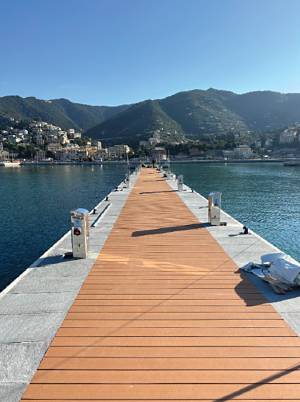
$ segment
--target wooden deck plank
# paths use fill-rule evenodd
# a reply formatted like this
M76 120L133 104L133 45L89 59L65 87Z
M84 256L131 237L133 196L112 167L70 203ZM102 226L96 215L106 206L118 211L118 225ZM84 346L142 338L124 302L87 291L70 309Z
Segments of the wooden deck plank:
M139 346L135 347L127 346L91 346L87 347L63 346L59 347L51 346L48 350L45 356L50 357L135 357L145 358L152 357L184 357L208 357L206 358L221 357L229 358L238 357L300 357L300 348L290 347L240 347L235 346L227 347L211 347L207 346L203 347L185 347L181 346L173 347L160 346L154 347Z
M263 398L271 400L279 397L283 401L286 399L298 399L300 394L300 384L278 384L274 383L270 384L243 384L239 383L233 384L136 384L113 384L115 385L107 384L73 384L36 384L32 383L27 390L26 395L27 399L32 398L39 398L46 399L50 394L52 399L62 398L63 399L93 399L97 398L101 399L130 399L135 400L168 398L173 399L179 398L188 400L196 397L199 399L215 399L226 398L225 401L232 397L238 400L244 398L252 400ZM238 379L237 374L234 378Z
M125 358L85 358L75 357L71 358L61 357L46 357L41 361L40 370L46 369L67 370L209 370L236 370L236 380L238 377L238 370L288 370L292 367L297 367L299 364L299 357L287 358L226 358L181 358L177 357L167 358L139 358L135 357Z
M237 346L280 347L286 346L291 347L300 347L300 338L294 337L292 341L289 337L253 337L249 338L248 336L240 337L218 337L180 336L182 337L174 336L136 336L121 337L111 335L108 337L105 336L101 337L96 336L92 337L82 336L66 336L68 337L57 336L52 343L52 346L60 347L64 346L130 346L139 347L143 346L152 347L157 346L162 347L177 346L175 347L186 346L195 346L199 347L208 346L219 346L230 347Z
M120 370L116 371L110 370L97 370L93 371L87 370L65 370L62 375L61 370L40 370L32 382L38 384L58 384L62 383L73 384L79 383L84 384L171 384L236 384L237 372L234 370L138 370ZM300 382L300 369L285 373L277 370L239 370L238 377L240 384L268 383L273 376L272 383L295 384Z
M154 305L157 307L182 306L192 308L194 307L199 308L215 307L237 308L241 307L245 308L249 308L250 312L253 308L265 308L269 311L275 311L269 304L262 303L262 304L248 306L244 301L240 299L220 300L212 299L214 300L204 299L194 299L190 300L186 299L170 299L166 298L162 299L161 298L151 299L120 299L108 298L104 299L80 297L79 298L79 294L76 300L72 307L79 305L109 306L145 306Z
M227 313L225 318L224 313L217 313L213 312L205 313L200 312L196 313L190 313L186 312L180 313L165 313L145 312L141 314L139 313L116 313L112 312L108 313L90 312L84 312L82 313L78 312L76 313L70 313L67 315L67 319L74 320L96 320L94 319L103 320L120 320L124 319L147 320L218 320L230 319L235 320L245 320L249 319L249 315L246 313ZM256 320L281 320L281 319L276 312L266 312L260 313L256 312L251 314L251 319Z
M70 310L70 313L83 313L81 312L90 313L127 313L131 312L138 313L147 313L150 308L152 313L156 312L161 313L192 313L190 312L199 313L245 313L249 314L258 313L262 314L267 313L274 313L268 306L253 306L249 307L241 306L185 306L187 305L179 306L170 306L156 305L154 304L142 306L136 305L127 305L111 306L95 304L92 301L91 303L79 304L74 304Z
M149 320L90 320L75 320L65 319L62 325L63 328L106 328L104 327L117 328L124 326L131 328L198 328L238 328L243 327L251 328L255 327L260 328L285 328L286 324L281 320L250 320L252 319L244 320L228 320L224 318L223 320Z
M98 399L80 399L81 402L120 402L120 401L125 402L132 400L132 399ZM186 400L187 399L156 399L155 398L155 402L185 402ZM268 398L266 399L255 399L255 402L265 402L271 400ZM31 402L45 402L45 398L44 400L40 399L30 399ZM201 398L201 402L215 402L215 399L209 399L211 400L206 399L202 399ZM284 400L286 402L294 402L300 400L298 399L284 399ZM55 399L55 402L66 402L66 400L67 399ZM154 400L152 399L143 399L143 402L153 402ZM78 399L68 399L67 401L70 402L78 402ZM199 399L195 400L196 399L190 399L187 401L192 402L199 402L200 400ZM277 400L279 399L272 399L272 402L281 402L283 401L283 399ZM245 400L246 399L239 399L240 402L249 402L249 399ZM233 399L226 399L226 401L233 401ZM49 398L48 401L49 402Z
M181 336L198 337L240 337L253 338L257 337L261 338L266 337L270 337L270 328L252 328L247 327L243 328L239 327L229 328L177 328L179 327L171 328L130 328L126 327L114 328L110 327L102 328L85 328L84 331L80 328L69 328L61 327L58 331L56 337L65 336L65 337L80 336L82 337L87 336L94 336L98 337L105 336L121 336L126 337L130 336L143 337L147 336L154 337L160 336L167 337ZM281 328L272 328L272 337L288 337L292 343L293 338L297 338L297 335L288 328L283 327Z
M125 402L132 400L132 399L97 399L80 399L81 402L120 402L120 401ZM187 400L185 399L156 399L155 398L155 402L184 402ZM255 399L255 402L263 402L270 401L269 397L266 399ZM45 402L45 399L30 399L31 402ZM201 402L216 402L215 399L201 399ZM300 400L298 399L284 399L285 402L294 402ZM55 402L66 402L66 400L67 399L55 399ZM272 399L272 402L281 402L284 400L282 399ZM143 402L153 402L154 400L152 399L143 399ZM78 402L78 399L68 399L67 401L70 402ZM187 401L192 402L199 402L199 399L190 399ZM249 402L249 399L239 399L240 402ZM226 399L226 401L233 401L233 399ZM49 402L49 398L48 401Z

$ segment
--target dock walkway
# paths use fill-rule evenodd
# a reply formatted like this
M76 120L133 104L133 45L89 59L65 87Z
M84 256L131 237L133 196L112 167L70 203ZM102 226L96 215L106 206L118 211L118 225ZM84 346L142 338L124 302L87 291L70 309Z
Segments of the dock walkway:
M23 396L22 401L40 402L45 401L68 402L115 401L212 401L291 401L300 400L300 340L255 286L246 277L242 277L236 264L171 187L157 172L151 169L143 169L95 263Z

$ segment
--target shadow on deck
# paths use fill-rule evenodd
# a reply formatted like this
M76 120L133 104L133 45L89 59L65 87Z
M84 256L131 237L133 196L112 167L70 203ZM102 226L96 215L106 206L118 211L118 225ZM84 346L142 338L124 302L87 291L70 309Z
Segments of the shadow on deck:
M294 290L289 291L284 294L278 294L273 291L269 284L261 279L254 276L254 275L243 272L239 270L237 273L240 273L241 280L235 288L235 291L241 299L245 302L247 306L254 306L267 303L271 303L278 302L295 298L300 296L300 291L299 287ZM260 297L253 297L253 294L245 292L245 288L249 282L253 284L259 293Z
M206 223L195 223L195 224L176 226L165 227L154 229L144 230L132 232L132 237L136 237L148 235L152 235L168 233L180 231L191 230L205 228L210 226L210 224Z
M143 195L148 194L156 194L167 193L171 193L176 191L174 190L167 190L165 191L150 191L140 192L139 194Z

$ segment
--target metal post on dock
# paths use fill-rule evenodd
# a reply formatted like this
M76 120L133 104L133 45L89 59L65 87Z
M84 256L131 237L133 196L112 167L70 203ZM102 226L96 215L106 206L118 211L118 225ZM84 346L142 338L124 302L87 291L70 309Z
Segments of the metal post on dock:
M88 255L88 247L89 225L89 211L83 208L79 208L71 211L71 219L72 227L71 231L72 247L73 258L81 258L85 259Z
M220 192L211 192L208 197L208 220L211 225L218 226L221 224L221 197L222 193Z
M178 191L183 191L183 175L179 175L177 178L177 183Z

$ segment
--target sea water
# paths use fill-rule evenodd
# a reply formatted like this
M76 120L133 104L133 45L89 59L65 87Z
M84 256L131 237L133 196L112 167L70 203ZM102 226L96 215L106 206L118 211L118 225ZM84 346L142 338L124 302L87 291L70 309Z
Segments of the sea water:
M300 261L300 167L286 167L279 163L245 163L233 164L183 163L174 163L171 168L175 173L184 175L184 182L206 197L212 191L222 191L222 208L235 218L284 251Z
M18 168L0 168L0 289L4 288L66 232L70 227L70 210L79 207L91 209L125 177L126 165L111 164L102 166L25 166ZM221 191L223 209L278 247L300 260L300 167L285 167L279 163L208 164L204 163L172 163L172 169L175 173L184 175L184 182L206 197L210 191Z
M16 168L0 167L0 290L4 288L44 252L66 232L70 229L70 209L81 207L90 210L109 192L124 179L126 168L125 164L112 164L100 166L24 166Z

